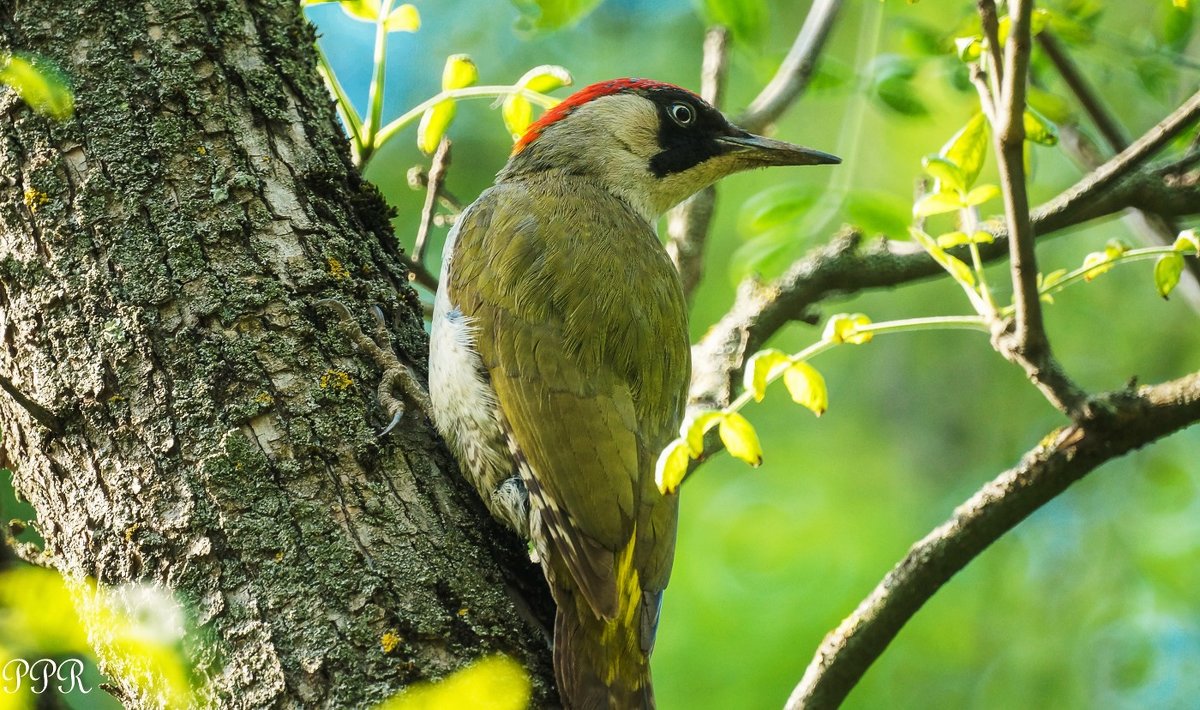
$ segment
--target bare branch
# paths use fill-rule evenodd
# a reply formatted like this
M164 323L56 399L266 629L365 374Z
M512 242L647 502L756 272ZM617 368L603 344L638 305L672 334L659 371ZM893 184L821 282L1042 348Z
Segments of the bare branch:
M709 186L669 212L667 226L669 239L666 249L680 274L685 296L689 303L693 294L703 275L703 257L713 213L717 188ZM705 36L702 65L701 90L702 97L715 107L719 107L725 77L727 70L729 31L724 27L716 26L708 29Z
M987 51L988 67L988 75L991 79L990 89L985 93L999 100L1003 71L1003 66L999 36L999 24L996 6L994 0L977 0L977 10L980 18Z
M450 161L452 142L447 138L443 138L438 145L433 155L427 181L426 196L422 211L421 218L410 259L417 263L423 264L428 235L433 223L439 194L443 188Z
M762 132L779 118L782 114L803 92L812 77L821 53L842 5L842 0L815 0L799 33L783 62L768 84L752 102L745 112L735 122L749 131Z
M1104 395L1097 413L1048 435L1041 445L1028 452L1017 466L1001 474L956 509L952 517L916 544L848 618L826 637L787 703L788 710L836 707L911 617L957 572L1022 520L1102 464L1167 435L1200 421L1200 372L1175 381Z

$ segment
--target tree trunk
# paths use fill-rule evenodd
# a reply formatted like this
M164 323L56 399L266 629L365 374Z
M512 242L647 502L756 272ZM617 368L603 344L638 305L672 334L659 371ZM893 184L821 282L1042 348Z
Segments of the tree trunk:
M321 301L335 298L370 334L373 305L382 308L398 357L424 377L426 344L420 308L392 236L387 206L353 169L327 93L314 72L313 32L292 0L145 0L135 3L0 0L0 50L39 53L65 69L75 90L76 115L61 125L31 112L8 90L0 94L0 375L8 379L0 404L3 450L19 493L31 501L52 563L68 575L90 575L106 585L138 580L164 584L186 603L206 639L194 662L209 702L232 706L365 706L418 679L441 676L489 652L507 652L532 672L538 705L553 698L546 626L553 610L522 543L496 525L461 479L428 421L412 406L394 433L377 436L390 417L375 397L382 370L342 332L336 312Z

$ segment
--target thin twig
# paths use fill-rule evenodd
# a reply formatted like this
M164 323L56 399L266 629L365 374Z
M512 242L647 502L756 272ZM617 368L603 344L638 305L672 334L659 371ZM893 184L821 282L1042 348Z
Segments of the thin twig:
M438 145L432 159L428 177L425 201L423 207L419 226L411 256L411 261L423 264L428 237L434 219L438 196L442 189L450 162L452 143L449 138L443 138Z
M816 0L811 7L803 25L786 57L774 76L741 116L736 120L737 124L752 132L762 132L782 115L804 91L811 79L826 41L842 6L842 0Z
M1048 28L1036 37L1043 51L1074 95L1086 114L1114 153L1119 153L1128 147L1129 141L1124 130L1067 52ZM1179 225L1168 218L1134 209L1128 212L1126 220L1132 230L1147 244L1171 245L1179 231ZM1190 277L1181 284L1181 293L1196 311L1200 311L1200 261L1188 260L1185 267ZM1078 149L1083 146L1080 140L1066 141L1070 126L1060 127L1063 148L1088 170L1093 170L1102 162L1089 152Z
M1167 383L1104 395L1098 414L1051 433L1016 466L991 481L955 510L951 518L914 545L852 614L824 639L786 705L787 710L837 707L911 617L957 572L1020 522L1102 464L1200 421L1200 372Z
M1010 29L1006 44L1000 96L996 98L994 136L1006 216L1015 321L1010 330L1007 323L998 322L992 343L1000 353L1022 368L1051 404L1068 415L1078 416L1087 399L1085 393L1071 381L1054 357L1044 326L1041 301L1037 283L1038 270L1034 245L1035 234L1030 213L1024 165L1027 74L1032 47L1031 23L1033 0L1011 0L1010 5ZM988 2L980 2L980 10L983 17Z
M989 94L999 100L1003 76L1003 66L999 36L999 24L996 6L994 0L977 0L977 9L980 17L987 52L987 75L990 80Z
M668 243L666 249L680 275L685 296L689 302L703 275L703 258L714 209L716 196L716 187L709 186L669 212L667 218ZM729 32L725 27L713 26L706 33L703 48L701 87L702 97L712 105L719 108L728 62L728 49Z
M438 288L438 278L421 263L410 260L407 264L410 280L423 286L432 292L436 292Z

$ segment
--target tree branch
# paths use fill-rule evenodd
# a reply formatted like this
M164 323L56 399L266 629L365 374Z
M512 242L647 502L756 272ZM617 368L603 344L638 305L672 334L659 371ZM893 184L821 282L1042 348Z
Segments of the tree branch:
M774 76L735 123L752 132L762 132L779 118L805 90L814 72L821 53L842 5L842 0L816 0L810 9L805 21L790 50Z
M1007 359L1023 368L1030 380L1057 409L1074 417L1086 401L1086 394L1073 383L1053 356L1051 346L1045 330L1037 281L1038 269L1034 244L1035 236L1029 208L1024 161L1026 138L1024 123L1028 69L1032 46L1031 20L1033 0L1014 0L1010 6L1010 30L1006 44L1000 96L995 97L994 137L1009 236L1008 241L1013 297L1014 323L997 322L993 335L993 346ZM981 16L987 21L984 3L980 3Z
M716 186L709 186L669 212L667 218L668 243L666 249L680 275L685 297L689 303L695 290L703 275L703 258L714 209L716 194ZM719 108L727 68L729 31L724 27L716 26L708 29L705 36L702 63L701 94L704 99L714 106Z
M906 623L953 575L1026 517L1104 463L1200 421L1200 372L1163 384L1110 393L1099 398L1102 405L1080 421L1047 436L1039 446L1028 452L1017 466L999 475L956 509L951 518L915 544L850 616L825 638L786 705L787 709L836 707Z
M19 406L23 409L38 423L53 432L60 435L64 433L64 428L59 417L18 390L9 378L0 375L0 388L7 392Z

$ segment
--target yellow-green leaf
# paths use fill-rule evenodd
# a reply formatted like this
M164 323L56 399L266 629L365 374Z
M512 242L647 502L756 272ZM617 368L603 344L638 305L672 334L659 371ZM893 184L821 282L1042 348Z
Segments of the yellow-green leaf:
M73 113L73 96L64 76L56 67L41 59L35 60L19 55L10 55L6 59L0 54L0 84L8 85L35 111L60 121L68 119Z
M532 123L532 105L525 97L516 93L508 95L504 100L502 106L502 117L506 127L514 141L520 138Z
M1173 245L1173 249L1178 252L1185 253L1189 251L1196 255L1200 255L1200 237L1195 229L1181 231Z
M380 9L381 9L379 0L340 0L339 4L344 12L349 16L357 20L374 23L378 21Z
M754 467L760 466L762 459L762 450L755 429L743 416L736 412L726 413L720 420L719 429L720 438L730 454Z
M920 229L910 228L910 233L917 242L950 274L961 283L971 286L975 285L975 278L973 270L958 258L948 253L931 237Z
M1027 140L1038 144L1050 146L1057 144L1058 140L1057 128L1052 121L1031 107L1027 107L1024 116L1024 127Z
M1058 269L1047 274L1038 273L1037 278L1037 285L1039 292L1041 292L1041 300L1052 305L1054 300L1050 290L1069 272L1065 269Z
M452 100L447 99L438 103L426 111L423 115L418 126L417 137L418 148L427 154L432 154L436 149L456 113L456 103Z
M1178 285L1184 266L1184 257L1180 254L1174 253L1161 256L1156 262L1153 275L1158 294L1166 300L1174 288Z
M455 54L448 57L444 66L442 81L442 90L450 90L464 88L475 84L478 80L478 70L470 56L465 54Z
M997 185L991 184L985 184L975 188L965 195L963 202L969 206L975 206L990 201L1001 194L1001 190Z
M958 166L963 182L957 189L966 190L972 186L977 178L982 167L988 149L988 122L982 112L977 112L967 122L939 151L940 156Z
M769 378L777 368L789 362L788 355L776 349L767 349L754 354L748 362L744 372L744 386L746 390L750 391L756 401L763 401L767 384Z
M864 314L860 313L853 314L837 314L830 318L823 333L823 339L834 343L865 344L873 338L873 332L859 332L860 328L871 324L871 320Z
M959 231L954 231L937 236L935 242L941 249L946 249L970 243L970 238L965 232Z
M655 481L659 491L665 495L676 492L687 472L689 457L689 444L680 438L671 442L660 454L656 464Z
M723 414L720 410L703 410L688 415L681 426L680 435L687 444L688 451L690 458L698 458L703 452L703 440L705 435L712 427L718 423Z
M938 191L929 193L920 198L913 206L913 217L925 217L954 211L964 207L961 197L957 192Z
M573 84L573 77L564 67L557 65L541 65L526 72L517 83L517 85L540 93L546 93Z
M1102 274L1108 271L1112 268L1112 256L1106 252L1091 252L1085 256L1082 267L1087 269L1084 276L1085 281L1090 281Z
M791 365L784 373L784 383L794 401L810 410L819 417L828 409L828 396L826 383L822 375L814 368L805 362L798 362Z
M1105 253L1110 259L1114 259L1120 256L1130 249L1130 244L1119 238L1113 238L1106 241Z
M953 161L941 156L925 156L922 160L922 166L925 172L937 181L933 193L948 191L961 191L966 189L966 183L963 172Z
M486 708L490 710L523 710L528 707L532 696L532 685L528 674L519 663L505 656L495 655L478 661L461 669L441 680L416 683L377 706L375 710L435 710L445 708Z
M419 30L421 25L420 15L416 7L411 4L405 3L394 9L389 13L385 21L385 28L387 32L415 32Z
M978 60L981 54L983 44L981 36L975 36L957 37L954 41L957 55L962 62L972 62Z

